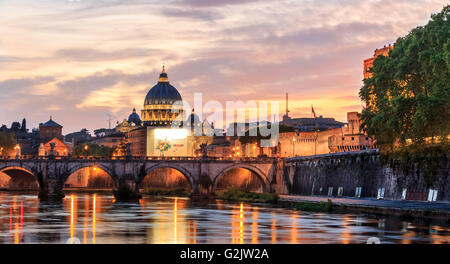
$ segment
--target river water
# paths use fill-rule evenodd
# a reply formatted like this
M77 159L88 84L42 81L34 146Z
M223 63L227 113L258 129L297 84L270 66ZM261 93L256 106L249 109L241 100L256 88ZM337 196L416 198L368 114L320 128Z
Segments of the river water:
M124 204L114 203L113 195L101 194L67 194L62 203L57 205L40 203L36 195L0 192L0 243L133 243L237 243L365 243L371 237L378 237L382 243L450 243L450 227L444 225L405 222L397 218L379 218L355 214L335 214L304 212L253 204L218 201L199 202L184 198L163 198L145 197L137 204Z

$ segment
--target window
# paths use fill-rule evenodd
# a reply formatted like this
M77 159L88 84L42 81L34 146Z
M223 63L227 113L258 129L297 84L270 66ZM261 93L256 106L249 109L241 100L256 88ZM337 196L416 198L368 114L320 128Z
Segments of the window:
M351 139L353 142L354 138L354 137L352 137Z

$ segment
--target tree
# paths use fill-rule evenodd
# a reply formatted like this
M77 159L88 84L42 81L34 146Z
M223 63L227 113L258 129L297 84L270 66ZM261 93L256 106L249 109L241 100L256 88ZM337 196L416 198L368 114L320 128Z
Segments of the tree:
M17 143L16 140L15 136L13 133L9 133L5 131L0 131L0 156L10 156L14 155L14 148Z
M375 59L372 69L372 77L364 80L364 84L360 91L360 97L366 104L361 116L363 129L371 136L377 140L378 144L391 147L397 142L404 146L409 139L415 144L421 144L428 139L445 143L450 132L450 5L447 5L440 13L432 15L427 25L413 29L409 34L397 40L388 57L380 56Z
M84 155L90 156L111 157L113 150L113 149L108 147L90 143L83 143L85 144L80 144L74 147L73 152L73 156L86 156ZM85 146L87 146L87 150L85 150Z

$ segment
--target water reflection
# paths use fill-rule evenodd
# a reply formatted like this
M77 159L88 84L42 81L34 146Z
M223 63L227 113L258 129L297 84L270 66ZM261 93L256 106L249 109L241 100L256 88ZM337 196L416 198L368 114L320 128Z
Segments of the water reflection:
M302 212L247 204L243 203L235 204L222 201L196 202L186 198L154 198L146 197L137 204L114 204L112 195L96 194L68 194L61 204L52 204L42 203L33 195L4 193L0 193L0 243L74 243L78 242L86 244L99 243L229 243L237 244L264 243L365 243L369 237L376 236L384 243L450 243L450 230L448 225L438 224L405 222L395 218L377 218L351 214L330 214Z

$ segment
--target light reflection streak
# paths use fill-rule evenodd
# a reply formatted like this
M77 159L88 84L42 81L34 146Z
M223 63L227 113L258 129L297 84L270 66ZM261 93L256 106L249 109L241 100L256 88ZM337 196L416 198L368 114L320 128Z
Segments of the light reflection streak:
M447 234L449 233L449 229L434 225L436 226L430 226L430 232L431 242L434 244L438 244L449 243L450 241L450 236L446 235L438 235L438 232L442 232Z
M240 237L239 235L240 239L240 244L243 244L244 242L244 207L242 202L241 201L240 208L240 227L239 231Z
M295 244L298 243L298 233L297 220L298 216L297 212L294 211L291 215L292 224L291 229L291 243Z
M92 243L95 244L96 242L96 209L96 200L97 196L95 193L93 196L93 208L92 225Z
M20 241L22 241L23 237L23 223L24 225L23 220L24 212L23 201L21 201L20 206Z
M83 233L83 244L87 244L87 231L88 227L89 209L89 195L85 195L85 204L84 208L85 212L84 216Z
M257 244L258 242L258 209L257 207L253 207L252 218L252 224L251 228L252 236L252 244Z
M75 207L74 202L75 198L73 194L72 193L70 200L71 205L70 214L70 239L72 245L74 242L74 221Z
M13 226L12 228L13 220L13 205L11 202L10 207L10 217L9 221L10 219L9 224L9 233L12 234ZM10 238L10 244L11 242L11 236Z
M277 243L277 228L276 223L277 225L276 217L276 213L274 212L272 212L272 216L271 233L271 241L273 244Z
M351 228L350 224L351 220L351 217L347 215L344 215L343 219L342 226L344 230L344 231L341 236L341 242L344 244L348 244L350 243L351 235Z
M174 203L174 243L177 243L177 215L178 211L177 206L178 198L175 198Z

